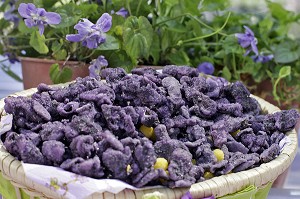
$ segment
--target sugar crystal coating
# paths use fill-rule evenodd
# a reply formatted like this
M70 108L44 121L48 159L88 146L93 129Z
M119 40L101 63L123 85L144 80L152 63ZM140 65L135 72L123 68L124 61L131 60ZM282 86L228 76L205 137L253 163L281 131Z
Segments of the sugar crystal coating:
M263 115L258 102L252 97L246 87L239 81L231 83L220 77L206 76L198 73L196 69L185 66L166 66L161 73L151 68L136 68L129 76L122 68L107 68L101 71L100 77L91 77L79 78L65 87L51 86L40 84L37 92L30 97L6 97L5 102L5 112L13 115L13 128L2 137L5 147L12 155L26 163L42 164L56 166L69 171L86 176L99 179L119 179L137 187L141 187L149 185L164 185L170 187L186 187L211 177L245 170L273 160L280 154L279 142L285 137L285 133L294 128L300 114L295 110L286 110ZM163 160L163 166L158 166L159 160Z

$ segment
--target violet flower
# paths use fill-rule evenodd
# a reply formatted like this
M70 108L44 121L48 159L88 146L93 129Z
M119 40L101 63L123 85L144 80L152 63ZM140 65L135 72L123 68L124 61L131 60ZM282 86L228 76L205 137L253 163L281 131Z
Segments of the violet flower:
M105 58L104 56L100 55L97 59L92 62L92 63L89 67L89 76L94 77L94 78L98 76L99 76L101 69L103 69L103 68L108 66L108 62Z
M16 9L15 10L15 5L11 5L10 9L5 12L4 12L3 16L5 20L10 21L14 23L14 27L16 27L17 26L20 19L19 19L18 15L17 15L13 13Z
M249 27L245 26L244 25L245 31L245 33L236 33L235 35L238 39L239 44L248 51L244 54L245 56L249 54L252 50L257 56L258 54L258 50L256 44L257 46L257 39L255 37L253 32Z
M48 24L59 24L61 20L61 16L58 14L54 12L46 12L44 8L36 8L36 6L34 4L30 3L26 4L27 3L21 3L18 9L19 14L25 19L24 21L27 27L28 26L30 28L36 26L37 26L41 35L44 33L44 26Z
M213 64L212 64L209 62L202 62L204 63L199 64L197 68L198 72L210 75L212 75L214 71L214 68Z
M123 17L126 18L128 14L128 12L123 6L119 11L115 12L113 9L111 12L111 14L115 14Z
M5 56L7 56L9 61L9 62L13 64L17 62L21 62L20 61L17 57L16 54L8 52L6 52L2 55Z
M100 44L105 42L106 41L106 37L105 33L109 31L112 25L112 18L108 13L104 13L98 20L95 25L87 19L85 18L84 18L78 23L73 27L78 31L78 34L70 34L66 35L66 39L69 41L74 42L82 42L82 45L87 47L88 48L92 49L97 48Z
M251 58L252 58L254 62L258 63L261 62L259 63L264 63L268 62L274 58L274 55L273 54L267 55L260 54L256 56L251 56Z

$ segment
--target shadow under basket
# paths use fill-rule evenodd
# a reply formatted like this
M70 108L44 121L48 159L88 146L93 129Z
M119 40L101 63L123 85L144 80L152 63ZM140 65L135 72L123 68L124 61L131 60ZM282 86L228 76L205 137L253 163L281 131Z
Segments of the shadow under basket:
M242 197L238 194L243 194L248 187L255 187L254 192L247 197L243 196L243 198L257 198L262 199L267 198L268 192L276 178L288 168L294 159L297 151L297 134L295 130L286 133L292 143L287 144L277 158L267 163L262 164L258 167L252 169L211 178L202 182L196 183L188 188L177 188L173 189L167 188L161 188L138 191L126 189L114 195L114 194L108 192L100 193L95 193L87 198L97 198L134 199L139 199L144 198L145 194L158 193L159 197L154 198L173 199L180 199L186 192L190 192L194 199L197 199L214 195L217 198L238 198ZM0 147L0 191L4 198L11 199L9 198L25 199L37 197L38 198L64 198L52 189L41 184L39 184L26 177L21 162L17 160L6 151L1 142ZM256 96L251 96L257 99L265 113L272 113L278 111L279 108ZM29 96L36 92L36 89L30 89L15 94L14 96ZM0 102L0 113L4 114L4 101L3 98ZM231 196L227 194L236 194Z

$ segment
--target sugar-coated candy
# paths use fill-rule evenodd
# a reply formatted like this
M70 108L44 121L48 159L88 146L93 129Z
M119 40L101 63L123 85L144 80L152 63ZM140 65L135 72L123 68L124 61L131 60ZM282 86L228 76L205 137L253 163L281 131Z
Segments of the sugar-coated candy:
M42 152L45 157L48 160L52 162L53 162L54 165L60 165L64 159L64 156L63 158L65 151L65 146L62 142L54 140L49 140L51 141L47 141L43 142L42 148Z
M37 91L30 97L6 97L4 109L6 113L14 115L12 129L1 136L6 150L19 160L30 163L56 166L74 173L98 179L118 179L137 187L157 185L163 185L171 188L178 187L187 187L193 184L213 177L257 167L261 164L271 161L280 154L280 141L285 137L285 133L294 128L300 116L298 112L293 109L264 114L257 100L251 96L245 85L239 81L231 83L223 78L200 74L195 67L169 65L163 68L162 72L149 68L137 68L132 70L132 74L127 74L123 68L107 68L101 71L100 76L95 78L91 77L79 78L63 87L41 84L37 87Z

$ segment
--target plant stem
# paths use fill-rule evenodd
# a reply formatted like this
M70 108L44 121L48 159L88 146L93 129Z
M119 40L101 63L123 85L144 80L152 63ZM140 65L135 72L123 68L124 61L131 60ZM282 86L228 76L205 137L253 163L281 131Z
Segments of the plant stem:
M137 7L136 16L138 16L140 8L142 1L143 0L139 0L138 6Z
M6 35L8 36L2 35L0 35L1 40L3 38L27 38L29 37L21 36L15 36L17 35L12 36Z
M182 46L198 46L196 45L203 46L203 45L210 46L220 46L223 44L214 42L209 42L202 44L204 43L201 43L197 42L199 43L193 42L195 43L190 42L188 43L182 44Z
M215 31L207 36L196 37L196 38L190 39L190 41L197 40L197 38L199 39L205 38L211 36L215 34L220 34L224 36L229 36L226 34L221 32L224 28L228 22L229 18L231 14L231 12L229 12L229 13L224 24L223 25L220 29L216 30L212 27L206 24L202 21L200 20L188 13L180 15L177 16L160 22L154 25L154 27L158 26L167 22L170 21L174 20L178 18L184 17L188 17L195 20L201 25L202 25L207 28L213 31ZM185 40L185 42L189 42L189 40Z
M126 6L130 16L132 15L131 11L130 4L129 0L126 0Z
M185 43L201 39L209 37L219 33L219 32L223 30L228 22L228 21L230 17L231 13L230 11L226 19L226 20L222 26L222 27L215 31L215 32L205 35L189 39L181 41L181 43Z
M233 66L234 76L236 80L240 80L240 77L237 73L237 69L236 64L235 55L232 51L232 64Z
M213 31L214 31L216 30L212 27L208 25L201 20L194 16L189 13L187 13L187 17L188 16L196 21L201 25ZM228 35L224 33L222 33L220 32L219 34L226 36Z
M92 50L92 52L86 56L82 58L85 59L86 59L92 56L96 51L97 50Z
M9 45L7 47L15 50L27 48L33 48L29 45L17 46L13 46Z
M159 15L161 15L161 7L160 0L156 0L156 3Z
M169 21L176 20L174 19L180 18L188 15L186 14L181 14L183 15L179 15L175 17L162 21L154 25L154 27L158 26L165 23Z

